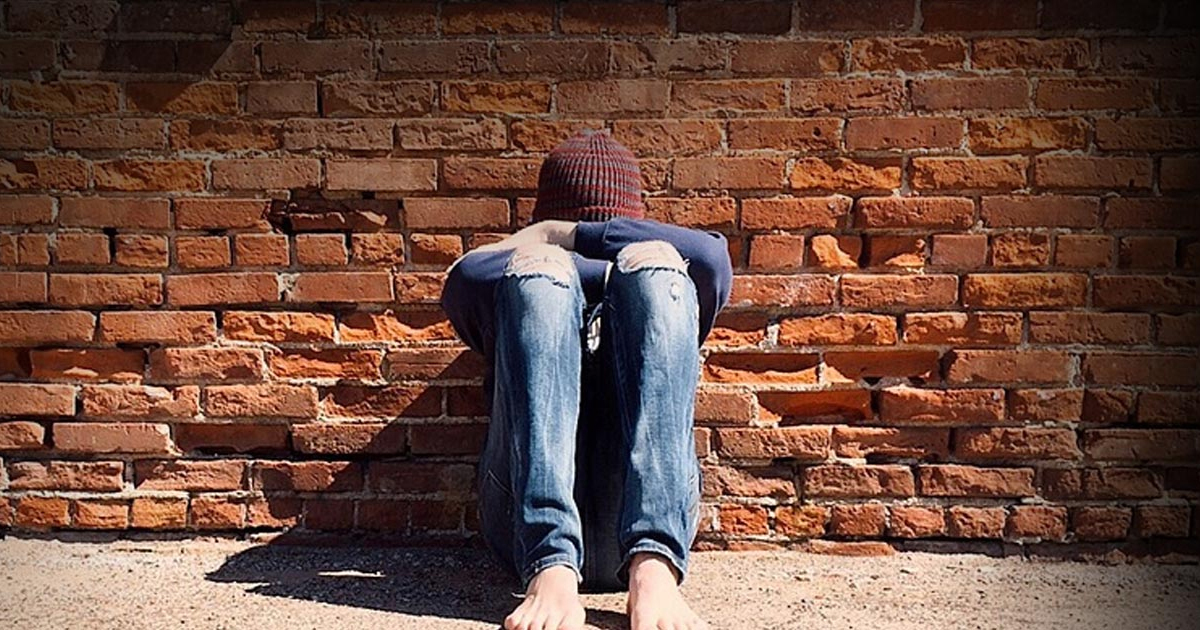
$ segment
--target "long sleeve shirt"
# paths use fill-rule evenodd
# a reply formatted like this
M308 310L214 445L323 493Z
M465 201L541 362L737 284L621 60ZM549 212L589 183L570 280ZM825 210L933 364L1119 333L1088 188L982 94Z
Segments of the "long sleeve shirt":
M696 286L699 308L699 336L696 343L701 345L713 327L718 313L728 303L733 277L726 236L718 232L682 227L652 220L619 217L606 221L583 221L577 223L574 250L570 252L578 271L589 311L603 300L605 283L619 251L627 244L649 240L663 240L671 243L688 263L686 270ZM440 302L457 334L467 346L489 358L493 358L495 289L514 250L471 251L455 260L449 269Z

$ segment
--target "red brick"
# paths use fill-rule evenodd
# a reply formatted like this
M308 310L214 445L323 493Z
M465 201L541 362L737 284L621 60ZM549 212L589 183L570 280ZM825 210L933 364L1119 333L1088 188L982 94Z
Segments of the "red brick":
M893 317L868 314L830 314L826 315L784 318L780 320L779 343L783 345L822 345L839 344L872 345L882 344L887 345L896 344L896 322Z
M741 6L732 6L721 2L703 1L686 3L677 8L678 30L682 33L746 33L779 34L786 33L791 27L791 3L772 0L754 0Z
M324 117L389 117L412 116L430 113L433 97L432 85L426 82L406 81L377 82L352 81L348 82L322 82L321 87L321 112Z
M487 427L483 424L468 424L434 425L425 424L411 426L410 449L413 454L420 455L478 455L486 439Z
M317 188L320 180L320 161L313 159L245 159L243 160L216 160L212 162L213 188L221 190L278 190L304 188Z
M444 159L442 178L444 186L451 189L484 190L536 190L541 161L533 159L491 158L456 158Z
M205 166L201 161L164 160L122 159L112 161L98 162L93 165L96 189L116 191L157 191L204 190L206 181Z
M940 536L945 533L945 516L941 507L935 506L917 506L895 505L890 507L887 534L894 537L903 538L920 538Z
M177 455L178 451L171 439L168 426L164 424L140 423L66 423L55 423L52 428L54 447L64 452L87 453L153 453L169 455Z
M1088 126L1081 118L979 118L968 121L968 143L978 153L996 153L1027 152L1052 149L1080 149L1085 148Z
M1048 78L1039 80L1033 104L1040 109L1055 110L1140 110L1153 106L1153 82L1143 79L1090 78L1052 79Z
M436 162L430 159L355 159L353 160L326 160L327 189L334 190L397 191L434 191L437 185Z
M983 197L981 208L981 216L988 227L1076 227L1083 228L1096 226L1099 218L1099 200L1093 197L1053 196L1049 195L1027 196L1007 196Z
M1086 382L1091 383L1119 385L1159 385L1183 387L1200 385L1200 360L1193 356L1169 354L1130 352L1097 352L1085 354L1082 359L1081 372Z
M1186 505L1169 505L1153 506L1148 505L1137 507L1135 511L1134 526L1135 534L1142 537L1167 537L1180 538L1187 537L1189 533L1189 522L1191 509Z
M87 188L89 179L87 163L79 160L53 157L33 157L26 159L0 160L0 189L7 190L82 190ZM98 188L102 186L101 171L97 170L96 184ZM106 177L102 183L109 182Z
M198 386L186 385L173 389L152 386L99 384L83 386L80 396L82 415L89 417L136 417L141 418L156 417L189 418L198 415L200 393Z
M1200 189L1194 178L1194 174L1200 167L1200 159L1192 158L1173 158L1163 157L1161 164L1159 177L1160 181L1160 188L1171 191ZM1200 140L1188 140L1192 146L1200 145Z
M858 200L855 221L855 226L867 228L950 227L966 228L973 222L975 209L972 201L964 198L938 197L868 197Z
M53 528L66 527L70 525L69 500L64 498L35 496L26 495L17 500L14 523L18 527L36 530L48 530Z
M1184 77L1194 77L1198 68L1196 59L1198 50L1194 39L1186 37L1163 37L1143 38L1129 37L1107 39L1101 49L1100 68L1107 71L1130 72L1141 75Z
M826 459L830 449L830 429L826 427L788 427L786 428L749 428L745 429L721 428L717 430L718 446L717 453L723 457L764 459L775 458L793 458L809 461L820 461Z
M1009 190L1025 187L1027 162L1024 158L983 158L929 157L931 158L913 158L911 175L913 188L917 190Z
M218 450L222 452L250 452L260 450L282 451L288 448L288 426L279 424L256 424L240 422L232 423L219 423L208 422L201 424L182 423L175 426L177 442L180 448L186 451L201 451Z
M393 299L391 276L386 272L306 272L298 275L292 287L285 292L287 302L368 302L389 301Z
M101 313L98 339L112 343L174 344L182 345L203 343L215 340L216 336L215 316L212 312L183 311L157 311L149 312L123 311Z
M963 110L996 110L1025 109L1029 105L1030 84L1024 79L1012 77L984 78L943 78L915 80L912 85L912 101L914 109L918 111Z
M24 272L0 272L0 303L37 302L46 302L48 298L47 285L47 277L46 273ZM39 264L47 264L47 261Z
M931 255L931 261L933 265L970 268L984 266L987 260L988 244L987 234L938 234L933 236L933 243Z
M12 463L9 468L10 480L10 488L27 490L120 491L124 484L123 479L124 463L116 461L82 462L62 461L27 461Z
M777 507L775 522L776 531L782 535L803 537L807 538L818 537L825 533L825 524L829 517L829 509L823 506L811 505L785 505Z
M829 75L842 69L845 44L837 41L756 41L744 40L732 42L730 50L730 67L733 73L799 77ZM686 68L700 70L710 68Z
M712 80L678 81L673 84L671 99L672 111L692 112L731 111L776 111L783 108L786 100L785 87L782 81L762 79L747 79L743 80Z
M54 247L56 263L63 265L104 265L110 263L110 244L109 237L104 234L69 232L59 232L56 236Z
M329 40L325 41L273 41L263 42L261 51L263 72L270 73L341 74L366 72L372 68L372 48L370 42L359 40Z
M761 420L789 424L801 422L852 421L870 418L872 414L870 394L868 390L856 388L831 389L800 391L760 391L757 396L760 404L759 415ZM793 379L792 382L803 382L803 379ZM777 355L783 358L789 355Z
M747 198L742 200L742 228L750 230L801 229L806 228L836 228L845 226L846 218L850 211L850 198L841 196L818 198Z
M1066 507L1043 505L1015 505L1009 513L1004 537L1013 538L1055 541L1060 541L1066 536L1068 511Z
M61 114L106 113L118 110L119 86L115 83L88 81L64 81L42 82L13 81L9 83L9 107L15 112L41 112Z
M958 287L957 276L941 274L907 275L871 274L847 274L842 276L841 287L841 301L843 305L858 308L923 307L943 307L954 306L958 301Z
M1200 146L1200 121L1179 118L1166 119L1123 118L1118 120L1108 119L1097 119L1096 124L1096 147L1104 151L1164 151L1193 149Z
M403 454L406 443L406 429L403 425L395 424L325 423L307 423L294 425L292 439L298 452L309 453L347 455L352 454Z
M937 428L908 428L834 427L833 440L834 449L838 456L852 458L868 458L872 461L884 458L942 459L948 454L950 430Z
M246 341L302 342L333 341L334 319L333 314L315 313L262 312L231 311L223 313L223 332L227 338Z
M1094 461L1126 461L1139 462L1162 461L1194 461L1200 454L1200 431L1181 429L1098 429L1083 431L1081 441L1084 453Z
M473 76L490 69L488 42L476 41L427 41L409 42L383 41L380 47L380 69L384 72L423 76L432 75Z
M1061 234L1056 239L1056 247L1054 264L1058 266L1082 268L1104 268L1113 266L1113 237L1102 235L1080 234Z
M384 150L391 149L393 145L393 122L389 120L365 119L325 119L321 120L299 119L289 119L284 123L282 139L284 148L293 151L302 150L325 149L336 151L353 150Z
M216 82L184 83L151 82L126 83L126 105L129 110L160 113L220 115L234 115L238 108L238 97L236 85L232 83Z
M729 147L732 149L819 150L831 150L839 147L841 120L832 118L807 118L803 119L739 119L728 121Z
M162 348L152 351L150 357L150 373L155 382L179 381L183 382L217 380L215 381L260 380L265 376L261 366L263 353L260 349L234 347L227 348Z
M347 242L344 234L300 234L295 236L297 262L302 265L310 266L343 265L347 263L348 255Z
M532 40L516 43L500 43L496 44L495 61L500 73L548 75L558 78L577 76L598 76L608 71L610 47L606 41L548 41Z
M607 116L649 112L661 112L667 109L669 85L666 81L649 79L617 79L605 81L562 81L557 86L555 97L557 111L565 113L602 113Z
M97 380L117 382L136 382L141 381L145 366L145 358L141 350L128 350L112 348L95 348L93 349L48 349L34 350L30 351L31 375L38 380Z
M1117 313L1045 312L1030 313L1029 340L1034 343L1063 344L1128 345L1148 343L1150 339L1150 316L1145 314Z
M59 225L77 227L96 227L137 228L159 230L169 228L169 208L166 199L73 197L60 199Z
M23 421L0 422L0 450L31 450L40 449L45 446L45 429L39 423ZM27 397L25 401L18 403L28 405L38 403L29 394L17 392ZM10 474L15 483L17 473L15 468L10 468ZM19 484L12 487L19 487Z
M246 463L236 460L187 461L151 460L140 460L135 463L135 487L140 490L184 490L196 492L211 491L231 491L243 489L243 478L245 474Z
M915 493L914 480L911 470L907 466L897 465L851 465L835 464L809 467L804 469L804 492L806 497L828 497L843 498L884 496L899 497L911 496Z
M1132 519L1132 510L1129 508L1101 506L1085 506L1071 509L1071 528L1074 532L1077 540L1084 541L1096 541L1117 540L1125 537L1129 530Z
M141 305L153 305L162 303L162 276L151 274L63 274L50 274L49 283L49 295L51 303L59 305L105 305L118 304Z
M279 81L273 82L250 83L246 87L246 113L258 115L300 114L317 114L317 86L315 82L307 81Z
M165 147L166 135L163 121L159 119L73 119L56 121L54 129L54 143L57 147L71 149L161 149Z
M261 416L299 418L315 418L317 414L317 399L315 390L308 386L279 383L264 383L248 385L218 385L206 387L205 396L205 411L208 416L219 417Z
M702 198L698 197L653 197L646 199L646 218L662 222L689 227L716 230L733 229L736 225L736 200L729 197Z
M720 504L719 509L720 529L723 533L735 535L764 535L768 533L768 514L766 509L760 506L740 504Z
M404 261L403 235L390 233L374 233L370 234L351 234L351 248L353 252L353 263L361 265L382 266L391 266L402 265Z
M900 164L899 159L801 158L796 160L790 174L789 184L792 189L809 191L816 190L831 192L890 192L900 187Z
M509 223L509 209L507 199L477 198L409 198L404 201L404 208L407 227L414 229L445 228L459 229L464 228L506 228Z
M380 378L380 365L382 358L382 351L377 350L327 349L297 349L295 350L272 351L267 354L267 365L274 377L281 379L318 379L323 378L372 381Z
M836 287L832 277L816 275L739 275L735 276L728 305L732 307L765 306L781 307L811 305L829 305L833 303Z
M222 305L269 302L277 302L281 298L278 280L275 274L264 272L242 272L240 273L210 273L169 276L167 280L167 300L170 305L179 306Z
M23 225L45 223L50 223L53 218L54 199L48 196L20 195L6 195L0 197L0 224L7 225Z
M410 150L426 150L449 149L459 151L478 151L507 148L508 143L506 127L503 121L495 118L475 119L417 119L396 121L396 143L400 148ZM513 126L514 145L530 150L529 146L522 146L517 141L518 130L521 125L533 121L514 121Z
M332 6L323 9L324 25L329 32L340 35L397 34L432 34L436 32L437 12L437 5L431 2L399 3L353 2L343 6Z
M903 110L907 102L907 91L903 82L897 79L877 78L839 78L835 79L803 79L790 81L790 101L792 109L804 113L814 113L852 111L877 111L890 112Z
M1025 232L1002 232L993 234L991 241L991 264L996 267L1042 267L1050 264L1050 236L1046 234Z
M633 151L636 155L655 156L683 156L703 154L718 150L721 145L721 127L719 121L690 119L688 120L621 120L613 122L613 137ZM555 138L555 144L560 138Z
M847 149L858 150L895 150L925 148L955 148L962 142L963 132L961 120L948 118L919 117L897 118L881 118L864 117L848 119L845 135Z
M1155 307L1195 306L1200 303L1197 282L1193 278L1169 275L1127 275L1113 276L1104 275L1093 278L1093 301L1096 306L1123 308L1133 310L1149 310Z
M190 269L229 267L231 262L231 252L229 238L222 236L178 236L175 243L176 262L179 267Z
M9 149L48 149L50 145L50 121L32 120L22 120L9 119L0 121L0 148Z
M803 264L804 240L803 235L773 234L762 234L753 236L749 258L749 267L756 270L777 271L800 268Z
M1082 39L1069 38L1055 39L1025 38L986 38L973 41L972 56L972 67L983 69L1084 70L1090 65L1090 54L1088 42Z
M236 237L234 254L237 266L287 266L290 259L287 236L280 234L241 234Z
M818 234L809 239L809 265L827 269L858 269L858 259L863 256L863 241L857 236L835 236L828 234Z
M904 316L904 342L909 343L952 344L963 346L989 346L1014 344L1019 342L1021 335L1021 315L1014 313L962 313L949 312L945 313L909 313Z
M927 496L1002 497L1019 497L1032 496L1036 493L1033 488L1034 469L1026 468L985 468L954 464L924 465L918 467L921 494Z
M674 161L673 179L675 187L683 189L695 188L704 189L777 189L782 185L785 160L780 158L758 157L731 157L729 158L681 158Z
M1006 514L1004 508L992 507L971 507L954 505L947 509L947 535L956 538L998 538L1002 536L1006 520Z
M983 424L1000 422L1004 416L1004 397L1001 389L926 389L900 385L882 389L879 398L879 418L891 425L908 424L931 425L946 424L979 423Z
M705 362L701 379L708 382L747 382L758 383L781 382L816 382L816 355L790 353L750 355L734 353L716 353L710 355Z
M1105 500L1131 498L1155 498L1162 495L1161 483L1152 471L1142 468L1105 467L1101 468L1069 469L1055 469L1049 468L1043 471L1042 488L1042 496L1053 499L1076 499Z
M1081 455L1076 443L1075 431L1068 429L1043 428L994 428L990 429L956 429L954 447L955 454L966 460L1000 460L1007 461L1064 459L1069 460L1078 459Z
M452 81L442 83L441 101L443 109L450 112L461 112L494 114L499 112L510 113L544 113L549 111L551 93L549 84L532 81L499 82L479 81Z
M886 527L886 506L876 503L869 504L844 504L832 506L829 527L830 534L839 536L862 537L881 537Z
M916 72L943 69L962 69L966 58L966 44L960 38L877 38L852 40L852 70L873 71L895 71Z
M134 528L157 529L181 529L186 526L188 501L186 497L134 497L132 501L131 514L131 523Z
M1180 315L1162 314L1158 315L1158 328L1157 339L1160 345L1170 346L1175 345L1181 346L1196 345L1200 342L1200 314L1195 313L1179 314Z
M1085 302L1087 278L1081 274L1053 273L1040 273L998 274L968 274L963 281L963 305L969 308L1049 308L1065 306L1082 306Z

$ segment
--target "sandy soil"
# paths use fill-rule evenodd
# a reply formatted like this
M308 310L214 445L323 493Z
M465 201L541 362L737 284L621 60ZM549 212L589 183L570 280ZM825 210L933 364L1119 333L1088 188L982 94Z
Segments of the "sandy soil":
M0 540L0 628L244 629L367 628L439 630L496 628L516 602L511 591L517 586L502 575L484 552L474 550L301 547L226 540L72 542L11 538ZM873 630L955 628L1151 629L1200 628L1200 566L1189 565L1127 564L1109 565L911 552L885 557L855 558L792 552L696 552L684 592L715 629L867 628ZM627 629L623 594L584 595L590 629Z

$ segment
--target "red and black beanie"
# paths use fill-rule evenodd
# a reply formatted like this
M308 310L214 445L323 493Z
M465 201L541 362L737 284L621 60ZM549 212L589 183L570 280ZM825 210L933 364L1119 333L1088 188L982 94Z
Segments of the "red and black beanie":
M615 140L607 129L584 129L554 148L543 162L540 171L537 197L530 224L549 219L576 221L603 221L617 217L644 218L645 208L642 198L642 177L636 158L630 150Z

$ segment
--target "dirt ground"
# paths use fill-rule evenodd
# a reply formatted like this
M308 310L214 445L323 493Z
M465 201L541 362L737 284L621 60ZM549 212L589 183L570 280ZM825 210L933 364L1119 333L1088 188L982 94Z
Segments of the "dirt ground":
M0 628L242 629L371 628L436 630L497 628L516 602L510 582L483 552L467 549L352 548L302 547L216 539L90 543L8 537L0 542ZM884 557L845 557L793 552L694 552L692 570L683 586L687 597L716 630L867 628L872 630L956 628L1087 629L1192 629L1200 627L1200 566L1134 563L1111 565L913 552ZM584 595L590 629L627 629L623 594Z

